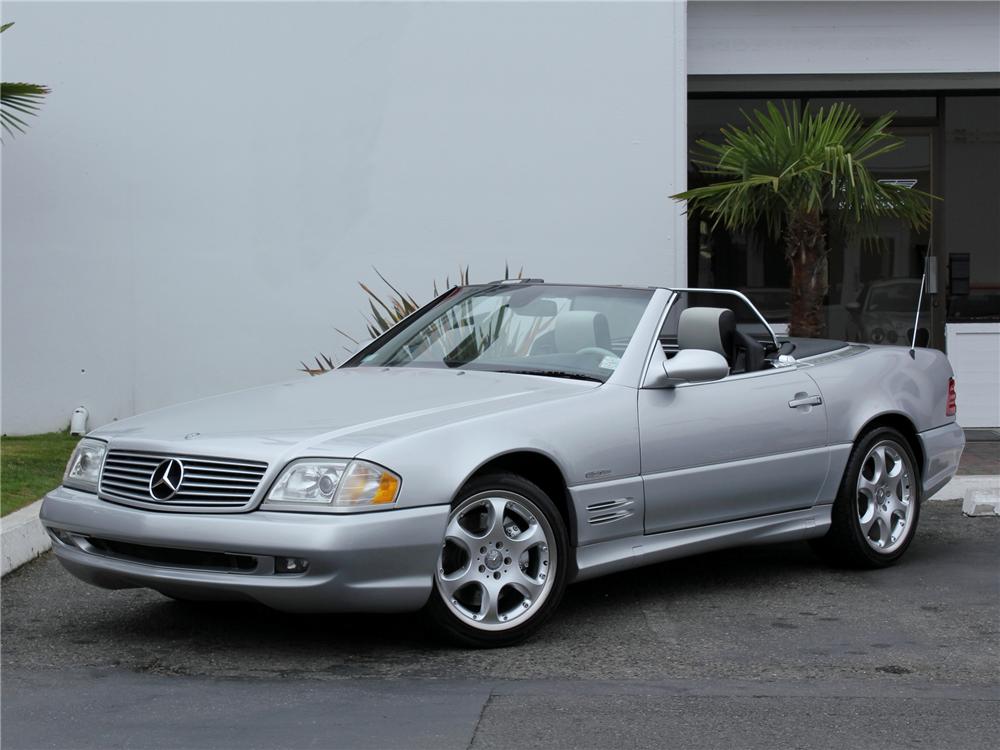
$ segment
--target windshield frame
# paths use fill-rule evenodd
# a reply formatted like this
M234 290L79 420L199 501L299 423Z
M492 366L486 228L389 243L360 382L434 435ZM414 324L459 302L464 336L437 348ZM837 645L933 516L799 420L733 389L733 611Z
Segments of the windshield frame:
M614 383L635 387L651 341L651 332L663 306L672 294L670 290L660 287L649 287L600 284L561 284L532 281L506 281L484 284L453 287L411 314L360 349L338 368L376 368L397 366L368 363L364 361L394 340L408 336L440 314L439 307L444 304L455 305L467 298L481 294L485 291L502 293L507 286L513 289L531 286L558 287L583 290L631 291L647 294L646 307L635 326L617 367L607 378L584 378L583 373L567 372L564 377L595 386ZM540 377L552 377L558 368L539 367L537 372L528 372L530 368L474 367L464 366L462 370L471 371L519 374ZM424 365L424 369L448 369ZM417 369L422 365L405 365Z

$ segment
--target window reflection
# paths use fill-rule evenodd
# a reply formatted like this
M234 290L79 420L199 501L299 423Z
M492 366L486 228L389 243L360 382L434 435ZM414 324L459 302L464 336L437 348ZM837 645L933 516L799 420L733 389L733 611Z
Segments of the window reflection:
M943 198L935 206L934 243L929 229L915 231L898 219L881 222L876 246L832 230L828 237L828 256L823 281L827 289L824 311L827 337L865 342L910 344L925 254L932 252L931 270L936 278L922 298L917 343L944 347L944 321L1000 320L1000 144L1000 96L919 96L907 97L810 98L813 107L847 100L868 119L896 110L898 126L892 131L904 140L902 148L874 159L870 166L878 179L900 181ZM782 241L771 239L766 231L730 232L714 225L709 217L692 213L689 226L688 265L690 286L730 288L742 290L778 329L788 322L789 274ZM728 124L740 126L746 121L742 113L764 106L767 98L692 99L689 103L689 145L694 147L696 139L720 140L719 130ZM693 165L689 170L689 186L706 184L710 179Z

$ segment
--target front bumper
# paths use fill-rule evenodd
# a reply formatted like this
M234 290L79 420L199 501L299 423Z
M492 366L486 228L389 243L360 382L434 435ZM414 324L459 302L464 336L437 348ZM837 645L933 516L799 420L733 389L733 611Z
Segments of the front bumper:
M966 440L964 432L956 421L947 425L926 431L918 434L924 456L923 479L923 498L929 498L947 483L957 471Z
M98 499L95 495L61 487L46 495L41 510L41 521L53 539L53 549L63 566L79 579L104 588L150 588L182 599L251 600L288 612L396 612L420 609L429 597L449 511L447 504L350 515L306 514L258 511L241 514L191 514L155 512L121 506ZM177 550L201 552L208 561L224 555L253 560L253 568L225 570L214 564L202 564L198 556L176 554ZM129 545L140 545L146 549L176 551L164 559L183 558L182 563L153 561L119 553ZM304 573L280 574L274 572L275 556L306 558L310 564Z

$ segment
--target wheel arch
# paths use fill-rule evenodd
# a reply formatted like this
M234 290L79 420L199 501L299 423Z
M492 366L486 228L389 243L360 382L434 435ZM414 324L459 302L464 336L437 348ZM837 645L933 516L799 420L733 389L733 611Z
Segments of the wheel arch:
M559 511L568 533L571 546L577 546L576 520L564 472L551 456L535 449L519 449L498 454L481 462L464 480L452 500L454 501L465 486L472 480L478 477L493 473L511 473L534 483L548 495Z
M855 445L862 437L872 431L881 427L889 427L895 429L904 436L917 461L922 482L922 478L925 472L925 458L923 448L913 421L906 415L900 412L885 412L872 418L864 424L855 432L854 441Z

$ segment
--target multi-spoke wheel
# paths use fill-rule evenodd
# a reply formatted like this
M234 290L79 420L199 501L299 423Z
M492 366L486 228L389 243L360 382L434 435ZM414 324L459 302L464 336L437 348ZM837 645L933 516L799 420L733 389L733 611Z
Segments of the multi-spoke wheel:
M838 497L833 507L831 528L825 537L816 541L814 545L818 551L837 562L854 566L877 567L891 564L900 558L913 537L919 515L920 475L912 450L904 437L893 428L879 428L863 436L852 451Z
M884 440L871 447L863 462L857 483L857 513L861 530L868 544L879 553L893 552L907 537L906 531L916 511L917 504L913 479L913 467L911 461L893 440Z
M534 484L512 475L492 475L471 482L452 509L435 575L435 592L429 605L433 616L446 631L466 643L479 646L509 645L524 639L536 630L557 604L565 584L567 540L564 524L552 501Z

